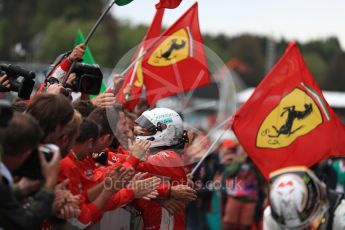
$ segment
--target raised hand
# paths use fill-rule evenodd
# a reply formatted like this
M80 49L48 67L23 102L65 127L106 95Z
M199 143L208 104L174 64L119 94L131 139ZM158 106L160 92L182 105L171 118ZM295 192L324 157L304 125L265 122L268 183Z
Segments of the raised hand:
M131 186L134 182L142 180L146 177L147 177L148 173L146 172L147 173L138 172L140 173L136 173L133 177L131 181L129 182L129 186L127 187L131 187ZM157 198L158 196L159 195L157 190L153 190L152 192L142 197L142 199L149 200Z
M53 150L53 155L52 159L48 162L42 152L39 152L39 156L41 165L41 172L45 179L45 186L50 189L53 190L56 184L58 174L59 170L59 165L61 157L60 156L60 150L57 148Z
M156 191L157 188L161 182L161 181L159 178L155 177L150 177L150 178L138 180L132 180L127 186L127 188L129 188L133 190L135 195L135 198L139 199L144 197L147 199L156 198L158 194Z
M41 184L41 181L39 180L33 180L29 178L25 177L22 177L17 184L19 189L20 195L24 196L24 197L35 191L36 191L40 188Z
M3 86L1 87L0 87L1 91L0 92L5 92L10 90L10 85L11 87L10 80L9 82L8 78L6 74L2 74L0 71L0 86Z
M85 51L86 47L84 44L80 44L76 46L68 57L68 60L72 62L75 61L77 61L81 59Z
M120 165L116 167L112 170L113 171L107 173L107 176L105 180L104 181L104 188L113 192L117 192L118 191L122 188L126 187L129 181L132 177L134 173L134 172L133 168L128 168Z
M134 142L134 145L130 139L128 139L128 146L129 150L133 156L139 159L143 159L144 158L147 151L150 148L151 142L146 140L139 140Z
M47 93L54 94L56 95L64 92L64 86L63 88L62 84L51 84L47 87L46 92Z
M178 213L184 210L185 206L186 205L182 202L174 198L170 198L166 200L161 200L159 201L160 205L164 208L172 215L175 215L173 214Z
M116 99L113 93L103 93L98 95L93 99L91 100L92 104L96 106L101 108L105 108L110 107L114 105L116 101Z
M179 184L181 185L172 186L171 189L171 197L181 201L185 203L185 204L195 200L197 197L197 192L193 189L187 185Z
M124 77L120 76L122 75L116 74L113 77L113 81L114 85L113 87L114 91L113 91L115 95L117 95L121 88L124 82Z
M132 86L129 84L127 84L124 89L123 91L123 95L125 99L125 101L129 101L132 93Z
M54 191L55 195L55 198L53 204L53 214L59 218L63 219L67 219L79 216L80 212L79 204L80 200L80 196L78 195L73 195L68 189L67 191L65 187L69 182L68 178L65 181L61 183L56 186Z

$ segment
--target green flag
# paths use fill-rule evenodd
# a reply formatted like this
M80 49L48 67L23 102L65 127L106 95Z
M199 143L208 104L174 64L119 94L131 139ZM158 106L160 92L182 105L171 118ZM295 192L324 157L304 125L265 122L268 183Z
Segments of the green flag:
M115 3L120 6L126 5L133 1L134 0L115 0Z
M90 50L89 47L87 47L82 58L84 63L89 64L96 64L96 63ZM77 34L77 36L75 40L75 46L77 45L85 42L85 38L83 34L80 29L78 29ZM102 82L101 89L100 88L100 93L104 93L106 90L106 85L103 80ZM90 98L91 99L95 97L95 95L91 95Z
M96 63L89 48L90 47L87 47L82 58L84 63L89 64L96 64ZM77 34L77 36L74 43L74 46L76 46L80 44L85 42L85 38L83 34L80 29L78 29Z

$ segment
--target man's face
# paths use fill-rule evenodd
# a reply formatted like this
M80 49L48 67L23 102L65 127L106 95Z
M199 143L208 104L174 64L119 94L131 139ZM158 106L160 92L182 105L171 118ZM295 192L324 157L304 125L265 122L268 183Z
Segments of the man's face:
M129 128L132 132L134 130L135 122L128 116L126 116L126 119L128 130Z
M135 125L134 130L134 135L137 136L150 136L155 134L154 132L150 132L150 131L138 125Z
M33 152L34 151L30 148L31 149L23 150L20 154L12 155L3 155L3 159L2 160L3 162L10 171L13 172L18 169L23 165ZM37 149L37 146L33 146L33 149ZM0 174L0 179L1 177L1 172ZM1 151L0 153L2 153Z
M93 152L100 152L106 148L110 146L114 139L114 136L109 134L107 134L100 136L94 143L93 148Z
M126 119L127 133L127 137L131 139L133 139L134 135L134 132L133 134L135 124L133 120L129 117L125 116L127 117L124 119Z
M133 132L129 127L127 123L127 120L124 112L120 112L118 121L116 125L116 136L119 141L121 145L127 144L127 140L133 138Z
M10 169L13 170L15 170L21 167L29 157L32 154L33 150L31 149L27 149L29 150L23 151L23 153L15 157L15 158L14 162L16 162L16 165L14 169Z
M69 152L72 148L76 141L76 140L80 133L79 126L78 129L74 132L75 133L71 136L66 135L61 138L65 140L61 140L57 142L59 143L57 143L60 148L61 153L61 157L64 158Z
M126 133L128 129L128 128L125 115L124 112L120 112L119 114L119 118L117 123L116 126L116 130L121 133Z

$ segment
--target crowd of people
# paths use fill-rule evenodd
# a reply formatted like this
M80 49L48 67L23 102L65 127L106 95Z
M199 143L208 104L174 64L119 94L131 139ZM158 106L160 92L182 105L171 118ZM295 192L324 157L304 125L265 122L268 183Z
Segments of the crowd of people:
M210 154L192 176L191 172L193 168L206 152L211 144L207 133L184 130L182 117L176 112L167 108L150 108L141 100L134 111L127 111L125 105L117 103L116 94L131 91L119 92L119 78L114 78L114 86L107 91L91 99L86 94L74 100L59 81L68 74L73 61L80 60L86 48L80 44L51 71L47 79L56 79L47 81L30 100L18 100L9 105L2 102L0 129L1 152L0 175L0 229L99 229L106 217L106 213L117 215L116 211L123 209L130 213L129 229L193 229L343 229L345 209L342 195L345 187L345 168L343 160L327 160L313 167L314 172L306 168L289 168L272 173L268 184L238 142L234 139L224 139L216 150ZM5 75L1 75L0 84L7 89L11 85ZM112 229L117 229L118 223L110 221Z
M148 110L138 116L124 111L121 105L115 103L115 92L102 93L92 100L77 100L72 103L71 98L64 94L64 86L58 83L46 84L42 92L33 97L28 101L16 101L10 107L11 115L1 127L1 175L0 228L5 229L67 229L71 228L82 229L95 227L102 219L104 213L129 205L139 211L143 221L137 225L147 229L184 229L185 223L184 206L196 198L196 192L188 175L189 171L182 161L181 154L186 142L182 119L178 113L169 109L159 108ZM73 60L80 59L84 51L84 46L79 46L51 72L51 77L58 79L67 73ZM120 144L124 140L128 140L128 144Z

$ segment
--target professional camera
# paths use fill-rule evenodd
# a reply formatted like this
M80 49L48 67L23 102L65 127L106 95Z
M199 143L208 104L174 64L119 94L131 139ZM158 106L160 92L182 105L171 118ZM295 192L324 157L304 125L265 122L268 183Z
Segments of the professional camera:
M93 65L77 62L72 71L71 72L76 74L76 78L72 83L71 87L74 92L81 92L83 93L96 95L99 94L101 88L103 76L103 75L98 64Z
M53 144L44 144L46 145L42 145L38 147L38 151L43 153L45 157L45 158L48 162L52 159L53 155L60 152L60 148L57 145Z
M9 64L0 64L0 75L2 75L6 74L8 79L10 82L10 88L8 89L0 85L0 92L4 92L13 91L18 92L18 97L25 99L29 99L33 89L35 82L33 79L35 78L35 74L34 72L25 70L21 67Z
M81 62L77 62L71 72L76 74L76 78L71 85L64 86L70 88L75 92L81 92L87 94L98 95L101 88L102 83L103 75L100 69L99 65L95 64L96 65L86 64ZM59 63L66 58L67 58L70 53L71 52L67 52L58 56L48 72L47 76L50 76L52 72ZM59 83L57 79L53 78L48 78L47 81L52 84Z
M0 128L3 128L7 126L9 121L11 120L13 113L13 111L11 107L10 103L4 100L0 100Z
M46 145L41 145L33 150L29 157L26 160L20 168L16 170L13 174L20 177L24 176L33 179L43 179L43 176L41 172L41 165L39 157L39 152L43 152L45 159L49 162L52 158L54 153L55 154L60 154L60 150L59 147L54 144L44 144Z

